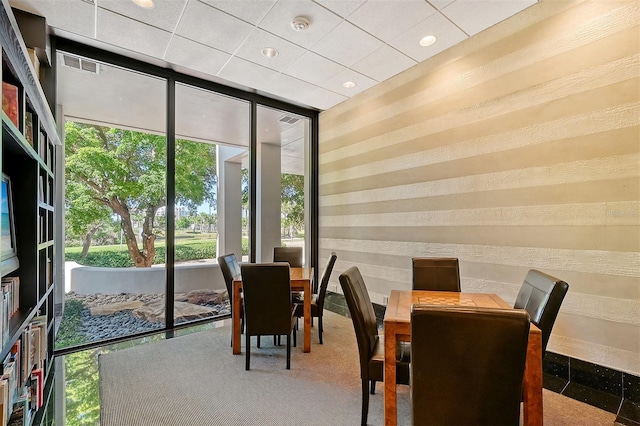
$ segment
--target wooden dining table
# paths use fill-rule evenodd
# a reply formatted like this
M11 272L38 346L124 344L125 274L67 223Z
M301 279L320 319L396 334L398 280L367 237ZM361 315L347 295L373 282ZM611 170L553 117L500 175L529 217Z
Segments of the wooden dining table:
M310 352L311 346L311 283L313 279L313 268L302 268L290 267L290 282L292 291L304 291L303 311L304 323L303 351L307 353ZM242 282L241 277L236 277L233 282L233 297L232 320L233 325L232 344L233 354L241 354L241 327L240 312L241 308L240 303L241 298Z
M384 318L385 365L384 370L384 413L385 425L397 425L396 366L396 346L398 341L411 341L411 326L410 317L411 307L416 304L471 306L510 309L514 309L496 294L431 291L391 290ZM540 329L531 323L528 342L523 387L523 410L525 426L543 426L542 380L542 334Z

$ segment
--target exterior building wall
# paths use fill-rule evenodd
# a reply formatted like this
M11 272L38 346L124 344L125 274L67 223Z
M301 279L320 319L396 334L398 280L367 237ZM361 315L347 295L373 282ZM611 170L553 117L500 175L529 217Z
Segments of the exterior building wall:
M567 281L570 286L547 350L639 375L640 364L640 4L636 1L543 1L395 77L320 114L320 265L324 264L332 250L339 256L329 290L339 290L338 275L353 264L361 269L374 302L383 303L390 290L411 288L411 256L459 257L463 292L494 292L512 304L528 269L535 268Z

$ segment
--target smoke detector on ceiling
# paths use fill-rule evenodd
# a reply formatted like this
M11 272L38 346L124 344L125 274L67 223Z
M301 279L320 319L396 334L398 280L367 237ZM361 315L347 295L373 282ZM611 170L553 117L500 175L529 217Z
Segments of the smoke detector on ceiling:
M293 19L291 23L292 28L296 31L302 31L306 30L310 26L310 22L306 17L298 16Z

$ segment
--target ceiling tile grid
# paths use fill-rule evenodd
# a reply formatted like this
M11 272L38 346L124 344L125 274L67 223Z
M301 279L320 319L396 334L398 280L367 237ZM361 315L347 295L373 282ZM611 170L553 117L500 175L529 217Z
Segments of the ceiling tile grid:
M154 0L154 8L148 9L140 8L130 0L10 0L11 5L46 17L55 34L74 34L102 48L124 49L163 60L183 72L215 76L260 92L277 96L294 103L321 109L327 109L364 90L397 74L532 5L537 0ZM310 22L306 31L295 31L291 24L295 17L304 17ZM436 35L437 43L422 47L418 42L426 35ZM279 51L276 57L265 57L260 51L268 46ZM356 84L348 90L343 85L347 80Z

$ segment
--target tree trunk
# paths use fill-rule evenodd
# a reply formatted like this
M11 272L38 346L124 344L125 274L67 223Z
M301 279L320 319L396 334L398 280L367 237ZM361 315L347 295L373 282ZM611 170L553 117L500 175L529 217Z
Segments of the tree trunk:
M92 239L96 232L100 229L102 225L100 224L98 225L94 225L87 233L84 237L82 242L82 246L81 259L85 259L87 255L92 242Z
M153 257L150 263L144 252L139 250L136 236L133 230L131 215L127 206L115 200L110 200L109 206L121 217L120 223L130 256L133 262L135 267L149 267L153 262ZM143 246L145 239L143 230ZM154 255L156 250L152 250Z
M150 207L146 209L143 225L142 236L143 250L145 262L143 266L148 267L152 266L154 261L155 253L155 242L156 236L153 230L153 221L155 216L156 208Z

